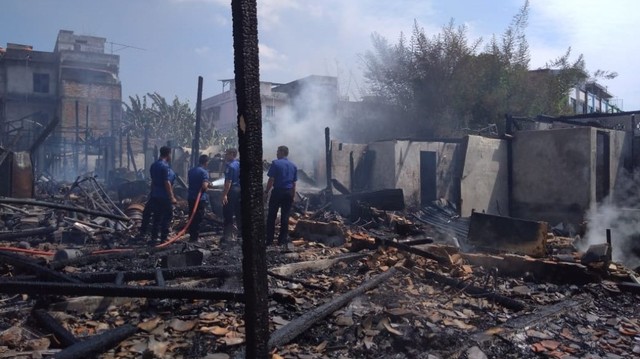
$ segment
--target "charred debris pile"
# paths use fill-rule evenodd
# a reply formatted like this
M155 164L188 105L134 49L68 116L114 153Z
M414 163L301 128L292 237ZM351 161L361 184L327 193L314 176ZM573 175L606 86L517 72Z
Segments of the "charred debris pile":
M288 230L295 246L293 251L267 246L272 358L538 358L612 358L640 356L640 315L637 308L640 291L637 272L611 260L611 243L604 232L602 243L581 254L574 246L575 238L556 232L545 223L477 213L461 219L451 205L440 200L425 208L409 209L404 206L402 190L397 189L348 195L348 203L334 204L326 191L300 192ZM43 178L36 185L36 199L0 198L0 358L226 358L243 357L244 331L240 245L220 246L221 220L210 210L198 243L176 235L171 242L152 245L134 240L148 186L132 182L109 191L93 177L82 177L70 185ZM179 201L172 228L178 235L187 223L187 201ZM349 205L349 217L331 209Z

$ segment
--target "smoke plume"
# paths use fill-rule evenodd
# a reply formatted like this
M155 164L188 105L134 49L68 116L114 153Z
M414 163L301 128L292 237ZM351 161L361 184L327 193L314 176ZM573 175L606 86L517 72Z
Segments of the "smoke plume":
M588 228L585 239L580 245L580 250L586 250L590 245L606 243L606 230L611 228L612 246L612 253L614 261L620 262L631 268L640 266L640 230L640 210L637 205L640 201L640 193L638 186L640 174L636 173L632 175L626 173L619 176L615 191L600 204L591 208L587 214Z

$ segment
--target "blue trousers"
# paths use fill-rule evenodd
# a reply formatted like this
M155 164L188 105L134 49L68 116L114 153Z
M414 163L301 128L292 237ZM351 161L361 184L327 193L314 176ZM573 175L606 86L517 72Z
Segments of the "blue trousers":
M142 237L146 234L151 221L151 227L150 234L152 239L156 239L160 233L160 239L164 241L168 238L169 228L173 214L173 206L169 198L150 197L145 206L139 233Z
M293 201L292 189L278 189L274 188L270 196L267 220L266 236L266 244L268 245L272 243L275 235L275 223L278 210L280 210L280 215L281 219L280 224L281 225L278 240L278 244L283 245L288 243L288 223Z
M240 198L241 194L239 186L232 186L229 191L227 197L228 201L226 205L223 206L223 215L224 219L223 230L223 236L222 240L231 240L233 231L234 216L235 218L235 222L237 226L240 237L241 235L241 207Z

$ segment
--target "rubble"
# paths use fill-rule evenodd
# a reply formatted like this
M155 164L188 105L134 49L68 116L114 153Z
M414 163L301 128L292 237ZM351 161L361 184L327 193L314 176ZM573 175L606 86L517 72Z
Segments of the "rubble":
M597 255L579 253L572 245L573 238L555 236L536 222L529 228L513 218L501 218L512 226L508 241L489 243L505 228L474 226L474 219L459 218L443 204L419 209L384 210L358 199L358 218L345 217L303 192L288 227L294 246L292 252L267 247L271 348L272 358L511 358L632 357L640 350L640 317L636 310L640 292L637 273L610 259L606 243ZM208 213L199 242L188 242L182 234L187 221L185 203L179 203L172 228L175 234L172 242L153 246L135 240L135 227L145 203L117 199L88 179L77 182L90 187L62 186L62 191L34 200L0 198L0 314L0 357L39 358L43 357L82 358L92 355L102 358L241 358L245 341L241 253L238 243L220 247L221 223L214 213ZM536 251L525 253L509 245L521 233L533 233ZM493 246L478 245L478 233L484 234L483 243Z

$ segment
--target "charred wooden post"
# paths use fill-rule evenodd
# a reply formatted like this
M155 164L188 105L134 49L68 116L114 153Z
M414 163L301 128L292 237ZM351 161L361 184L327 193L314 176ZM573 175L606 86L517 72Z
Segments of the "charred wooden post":
M262 135L258 45L257 0L232 0L231 5L232 9L234 48L234 61L236 92L238 108L238 132L241 173L240 181L241 185L242 223L243 280L246 297L245 316L246 330L246 358L266 359L269 355L267 346L269 335L268 294L263 197Z
M310 311L295 319L273 333L269 341L269 347L273 348L284 345L288 343L299 335L307 330L317 322L323 319L348 303L354 298L375 287L386 281L398 272L395 268L388 269L388 271L373 278L354 289Z
M327 185L326 190L330 200L332 193L332 173L331 168L332 164L331 155L332 155L330 135L330 128L326 126L325 131L325 145L326 167L326 179Z
M507 182L508 204L510 212L514 207L514 202L513 198L514 194L513 187L514 183L513 162L513 145L514 125L514 121L512 115L505 114L506 129L505 130L505 139L507 142Z
M119 286L124 284L124 272L118 272L116 275L114 280L115 284Z
M203 81L203 77L199 75L198 80L197 96L196 109L196 114L195 131L193 140L192 151L192 167L198 166L198 162L200 150L199 147L200 142L201 120L201 107L202 101Z
M159 287L164 287L166 286L166 282L162 272L162 269L160 268L156 268L155 271L155 277L156 285Z
M71 277L65 274L55 271L43 266L28 258L23 256L6 253L0 253L0 263L5 263L28 271L34 273L39 277L57 281L72 283L82 283L82 281Z
M108 284L87 284L51 282L11 281L2 280L0 283L0 293L14 294L47 295L84 296L120 297L139 298L193 299L226 300L244 302L244 294L240 292L223 291L201 288L162 287L152 286L132 286Z
M64 347L68 347L75 344L80 341L70 332L61 325L58 321L45 311L41 309L36 309L31 314L38 324L44 328L50 331L60 343Z
M78 176L80 172L79 163L79 157L80 137L79 130L80 132L79 119L79 101L75 100L75 143L73 147L74 149L74 165L75 175Z
M138 331L138 327L127 324L108 331L77 343L54 355L52 358L57 359L81 359L93 357L106 351L117 345L121 342L134 334Z
M611 262L612 260L612 253L613 251L612 244L611 229L607 228L606 231L606 241L609 248L608 257L607 255L608 262Z

